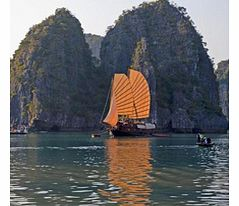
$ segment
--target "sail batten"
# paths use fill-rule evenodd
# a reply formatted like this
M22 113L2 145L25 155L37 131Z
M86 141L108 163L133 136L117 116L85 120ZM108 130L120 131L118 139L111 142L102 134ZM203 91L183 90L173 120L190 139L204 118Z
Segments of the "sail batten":
M133 103L132 97L132 93L131 92L129 93L125 93L127 94L123 96L123 94L121 98L120 96L118 99L118 102L123 101L121 100L125 101L132 100ZM125 100L126 96L128 99Z
M117 80L116 79L115 77L114 80L115 82L114 83L117 81L117 85L114 89L115 91L116 92L118 88L118 87L120 84L123 77L124 76L120 76L120 78L117 78ZM115 76L117 75L121 75L119 74L115 74Z
M147 97L147 93L145 93L139 96L136 96L138 97L134 99L134 103L136 104L141 103L143 98ZM144 100L148 102L148 99L146 99Z
M121 115L133 119L141 119L149 117L150 107L150 96L149 87L147 82L143 75L139 72L133 69L129 69L127 77L125 74L115 74L112 81L111 98L109 111L103 122L111 126L115 126L118 121L118 117Z
M148 95L148 91L146 89L147 89L147 87L145 87L142 91L141 90L138 90L136 92L134 92L134 97L137 97L138 98L139 97L139 98L145 94L145 95ZM143 91L144 93L142 93ZM146 91L145 91L146 90Z
M134 115L130 116L130 118L136 119L147 118L149 117L150 109L150 96L149 87L147 82L143 75L138 71L131 69L129 69L129 80L130 82L133 95L135 108L136 108L136 111Z

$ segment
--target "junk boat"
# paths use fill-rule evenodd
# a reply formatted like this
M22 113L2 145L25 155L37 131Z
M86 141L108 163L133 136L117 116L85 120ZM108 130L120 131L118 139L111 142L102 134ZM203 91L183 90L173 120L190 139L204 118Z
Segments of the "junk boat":
M102 122L109 127L110 132L115 136L150 136L156 133L156 125L147 121L150 115L150 92L148 84L145 78L142 73L131 68L129 68L127 76L126 74L118 73L114 74L111 82L110 95L108 95L108 100L110 98L110 104L108 113Z

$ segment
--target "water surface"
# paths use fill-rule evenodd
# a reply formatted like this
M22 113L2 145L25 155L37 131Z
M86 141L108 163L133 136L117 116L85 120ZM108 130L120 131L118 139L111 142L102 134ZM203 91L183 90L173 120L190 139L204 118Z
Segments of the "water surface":
M216 144L213 148L202 148L195 145L195 135L180 135L176 134L166 138L138 138L134 137L124 138L98 138L92 139L89 134L77 133L46 133L48 134L11 135L11 196L11 205L128 205L161 205L165 206L182 205L211 205L224 206L229 205L229 168L228 135L209 135Z

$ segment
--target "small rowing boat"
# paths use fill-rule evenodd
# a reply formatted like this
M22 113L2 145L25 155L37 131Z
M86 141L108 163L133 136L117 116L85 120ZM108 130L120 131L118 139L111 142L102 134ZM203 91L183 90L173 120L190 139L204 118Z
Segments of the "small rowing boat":
M101 135L99 134L91 134L91 137L94 138L101 137Z
M215 144L213 143L195 143L199 146L206 147L211 147Z

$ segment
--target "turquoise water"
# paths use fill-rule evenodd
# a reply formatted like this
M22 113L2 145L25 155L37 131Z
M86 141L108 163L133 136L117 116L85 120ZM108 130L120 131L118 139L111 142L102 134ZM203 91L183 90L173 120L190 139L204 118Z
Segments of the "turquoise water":
M213 148L202 148L195 145L195 135L179 135L175 134L169 137L161 138L140 138L132 137L120 139L105 137L92 139L89 134L75 133L48 133L46 134L32 134L20 136L11 135L11 186L10 190L11 205L129 205L160 205L164 206L183 205L211 205L224 206L229 205L229 146L228 135L209 135L216 144Z

